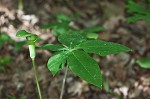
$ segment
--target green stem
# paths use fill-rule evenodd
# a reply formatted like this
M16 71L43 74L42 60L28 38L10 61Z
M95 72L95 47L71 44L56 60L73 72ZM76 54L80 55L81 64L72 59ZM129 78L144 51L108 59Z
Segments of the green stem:
M37 73L36 70L35 63L35 59L34 58L30 58L32 59L32 63L34 71L34 74L35 78L38 91L40 99L42 99L42 97L40 87L38 81Z
M22 0L18 0L18 8L19 10L23 10L23 1Z
M60 98L61 99L63 98L64 89L65 85L66 78L67 76L68 66L66 66L65 74L63 80L61 91Z

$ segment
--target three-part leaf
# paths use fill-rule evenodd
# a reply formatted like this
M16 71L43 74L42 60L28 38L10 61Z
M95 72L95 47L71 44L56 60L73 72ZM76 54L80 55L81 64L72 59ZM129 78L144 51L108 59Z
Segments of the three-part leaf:
M58 39L64 45L69 47L68 51L62 52L55 55L51 58L49 59L48 63L48 67L49 69L52 73L54 75L59 71L62 64L65 64L67 58L69 68L77 75L81 78L94 85L101 88L102 86L102 79L99 67L95 60L94 60L85 52L100 54L98 55L105 56L111 54L116 54L121 52L132 51L129 48L122 45L116 43L103 41L97 40L87 40L82 36L78 34L62 34L64 35L60 35ZM79 51L79 49L83 49L85 51ZM59 47L56 47L56 50L59 50ZM61 46L59 45L53 45L56 46ZM73 49L75 50L72 50Z
M131 49L127 47L116 43L103 41L99 40L90 40L83 42L76 47L82 49L85 51L91 53L100 54L98 55L105 56L111 54L118 54L116 53L131 51Z
M54 75L60 70L64 67L64 65L69 54L69 51L63 51L59 53L58 53L53 56L48 60L48 65L47 63L48 68L52 73Z
M72 51L67 60L68 62L69 67L76 75L90 83L100 88L102 88L102 78L99 67L95 60L92 59L86 52L82 51Z
M96 62L96 61L91 58L88 54L89 53L94 53L104 56L111 54L116 54L121 52L132 51L129 48L122 45L116 43L103 41L97 40L87 40L87 38L94 39L98 38L99 35L95 33L105 29L102 27L97 26L81 30L77 30L69 26L69 23L72 21L68 17L62 14L58 14L60 15L56 15L56 17L59 21L59 22L48 24L42 27L45 28L50 28L54 29L52 31L54 35L58 36L58 41L63 44L62 45L58 44L52 45L54 44L49 44L41 46L42 49L46 49L54 51L60 51L49 59L48 62L48 68L52 73L54 75L61 69L63 68L66 61L67 59L67 64L72 71L78 76L88 82L100 88L102 88L102 77L99 66Z

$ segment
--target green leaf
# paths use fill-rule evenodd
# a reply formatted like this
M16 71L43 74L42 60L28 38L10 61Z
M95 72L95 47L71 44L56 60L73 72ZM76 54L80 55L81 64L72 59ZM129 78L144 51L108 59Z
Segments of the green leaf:
M137 60L137 62L135 62L141 66L139 67L150 69L150 58L144 58L146 59Z
M16 42L14 48L12 48L16 51L17 51L21 50L23 46L26 42L27 41L19 41L21 42Z
M28 32L25 31L25 30L21 30L17 32L16 36L19 37L26 37L28 45L34 45L36 41L38 38L38 36L34 34L32 34Z
M55 27L59 25L61 23L56 22L52 22L41 26L40 28L43 29L50 29Z
M92 39L96 39L100 36L98 34L94 33L87 33L86 36L87 38Z
M91 27L81 30L73 30L78 33L79 33L83 36L89 39L97 39L99 35L94 32L100 32L98 31L104 30L104 28L99 26L93 26L95 27Z
M63 47L65 46L63 46L60 44L45 44L39 47L46 50L58 51L66 49Z
M52 32L55 36L59 36L59 35L67 33L68 30L70 30L66 27L57 27L53 29Z
M67 22L67 23L71 22L71 19L67 16L63 14L59 13L61 14L57 14L54 16L62 22Z
M3 64L2 66L0 63L0 71L1 69L4 73L5 72L5 68Z
M132 13L136 13L143 14L150 12L149 11L139 4L138 4L131 0L128 1L127 9L128 7L128 12Z
M103 41L99 40L89 40L84 42L82 42L79 46L78 44L77 48L80 48L87 52L91 53L95 53L101 55L101 56L105 56L111 54L116 54L122 52L133 51L131 49L127 47L116 43Z
M102 30L104 30L104 28L99 26L93 26L95 27L90 27L79 31L82 33L89 33L98 32Z
M19 37L25 37L33 35L32 34L28 32L25 31L25 30L21 30L17 32L16 36Z
M70 27L68 23L61 22L63 23L59 22L53 22L48 24L47 24L40 27L40 28L45 29L52 29L52 33L56 36L58 36L62 34L67 33L69 31L71 31L76 30L74 28Z
M6 34L1 34L0 37L0 45L1 47L4 43L8 42L12 42L12 39Z
M67 24L63 23L60 24L54 28L53 28L52 32L55 36L59 36L59 35L67 33L71 31L74 31L75 29L71 27Z
M17 32L16 35L18 37L27 37L27 40L31 40L35 41L38 37L37 35L33 34L30 33L25 31L26 30L21 30Z
M110 92L109 86L109 82L108 77L104 76L103 77L103 87L106 92Z
M12 57L10 56L6 56L2 58L0 58L0 65L4 65L10 63Z
M88 82L100 88L102 88L102 77L100 71L100 69L98 65L95 60L92 59L86 52L82 51L74 51L69 55L68 60L67 58L69 68L78 76Z
M130 23L135 22L139 20L147 18L143 15L137 14L136 14L133 16L128 17L128 22Z
M146 19L144 20L148 21L146 22L150 24L150 8L149 3L147 7L143 7L142 5L138 4L132 0L129 0L128 2L127 9L128 7L128 12L134 14L132 16L128 17L128 22L135 22L142 19Z
M59 42L60 42L69 47L70 48L72 48L84 41L86 40L83 36L77 33L72 33L68 34L70 33L66 33L61 35L58 37Z
M48 60L48 64L47 65L49 70L52 72L53 76L60 70L64 67L64 65L66 62L67 56L68 58L69 51L63 51L59 53L58 53L53 56Z

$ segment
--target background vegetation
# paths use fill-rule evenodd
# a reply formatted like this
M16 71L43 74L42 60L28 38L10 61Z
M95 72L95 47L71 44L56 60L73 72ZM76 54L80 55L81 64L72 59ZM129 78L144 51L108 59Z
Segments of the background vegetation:
M90 54L97 62L100 66L103 77L103 88L102 90L82 80L69 71L67 76L64 97L64 99L150 99L150 74L149 70L150 46L149 11L149 0L128 0L130 1L124 0L64 0L0 0L0 69L0 99L38 99L38 94L36 88L33 71L31 66L32 62L29 57L28 52L28 48L24 38L20 38L16 37L16 32L23 29L28 31L34 33L40 37L37 43L38 46L49 43L58 43L56 36L61 32L65 32L70 26L77 30L82 30L86 28L96 26L100 27L94 36L90 34L86 37L92 37L97 38L101 40L109 41L122 44L134 50L129 53L121 53L117 55L109 55L105 57L101 57L97 55ZM59 72L54 78L47 68L46 64L49 58L55 52L44 50L38 49L37 52L36 62L37 70L39 77L39 81L41 89L43 95L43 99L58 99L60 94L60 89L64 74L64 70ZM69 17L67 21L64 26L67 24L66 29L59 28L61 27L63 22L58 21L59 17L56 15L59 13L63 13ZM58 22L56 28L52 30L52 27L48 29L44 24L55 23L53 22ZM85 29L84 32L88 32Z

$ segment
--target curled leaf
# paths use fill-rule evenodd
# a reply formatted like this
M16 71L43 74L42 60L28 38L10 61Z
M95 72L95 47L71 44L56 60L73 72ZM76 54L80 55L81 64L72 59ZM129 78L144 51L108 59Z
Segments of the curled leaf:
M38 36L34 34L32 34L28 32L25 31L25 30L21 30L17 32L16 35L18 37L25 37L27 40L29 45L32 45L29 43L34 43L38 38Z
M16 36L19 37L25 37L33 35L32 34L28 32L25 31L25 30L21 30L17 32Z

